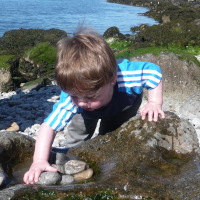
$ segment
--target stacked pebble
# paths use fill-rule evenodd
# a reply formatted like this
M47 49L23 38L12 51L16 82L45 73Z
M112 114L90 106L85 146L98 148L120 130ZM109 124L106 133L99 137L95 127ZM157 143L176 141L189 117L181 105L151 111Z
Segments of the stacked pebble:
M93 171L85 162L77 160L67 160L66 154L62 153L57 153L51 152L51 154L49 162L52 163L52 162L56 164L52 164L53 167L58 169L58 172L43 172L40 176L39 180L37 183L37 184L46 185L50 185L59 184L63 185L72 183L76 181L79 181L88 179L92 177L93 173ZM55 163L54 161L55 159Z

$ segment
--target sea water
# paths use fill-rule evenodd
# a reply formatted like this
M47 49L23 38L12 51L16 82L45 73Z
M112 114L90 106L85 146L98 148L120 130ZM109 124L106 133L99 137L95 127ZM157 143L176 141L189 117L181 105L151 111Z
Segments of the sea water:
M113 26L117 26L122 34L131 34L130 28L134 26L138 26L142 24L152 25L155 24L159 24L153 19L140 14L148 11L148 9L143 7L138 7L119 4L109 3L105 0L41 0L0 0L0 37L2 37L5 32L10 30L23 28L28 29L34 29L38 28L47 30L48 29L55 28L66 31L69 34L74 33L79 25L83 23L86 26L91 26L102 35L109 27Z

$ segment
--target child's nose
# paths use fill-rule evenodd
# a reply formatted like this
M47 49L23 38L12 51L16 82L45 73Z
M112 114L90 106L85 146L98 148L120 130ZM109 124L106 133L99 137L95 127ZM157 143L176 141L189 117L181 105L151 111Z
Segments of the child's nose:
M87 106L88 103L86 99L82 98L83 99L79 99L78 102L78 106L83 107Z

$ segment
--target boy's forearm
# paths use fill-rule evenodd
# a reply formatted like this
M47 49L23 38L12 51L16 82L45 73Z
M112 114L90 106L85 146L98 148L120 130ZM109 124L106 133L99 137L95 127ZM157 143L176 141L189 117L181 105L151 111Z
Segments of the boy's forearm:
M161 81L157 87L151 90L148 90L148 103L154 103L162 106L163 100L163 88L162 79Z
M55 135L54 131L49 125L44 122L42 125L38 134L35 146L35 150L33 160L35 162L42 160L44 160L48 161L49 157L49 155L53 140L54 140Z

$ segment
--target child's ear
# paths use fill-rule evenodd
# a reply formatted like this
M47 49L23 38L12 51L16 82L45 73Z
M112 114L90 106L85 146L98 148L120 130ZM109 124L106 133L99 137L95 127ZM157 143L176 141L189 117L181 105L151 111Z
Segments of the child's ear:
M117 75L116 75L111 82L111 85L114 86L117 80Z

